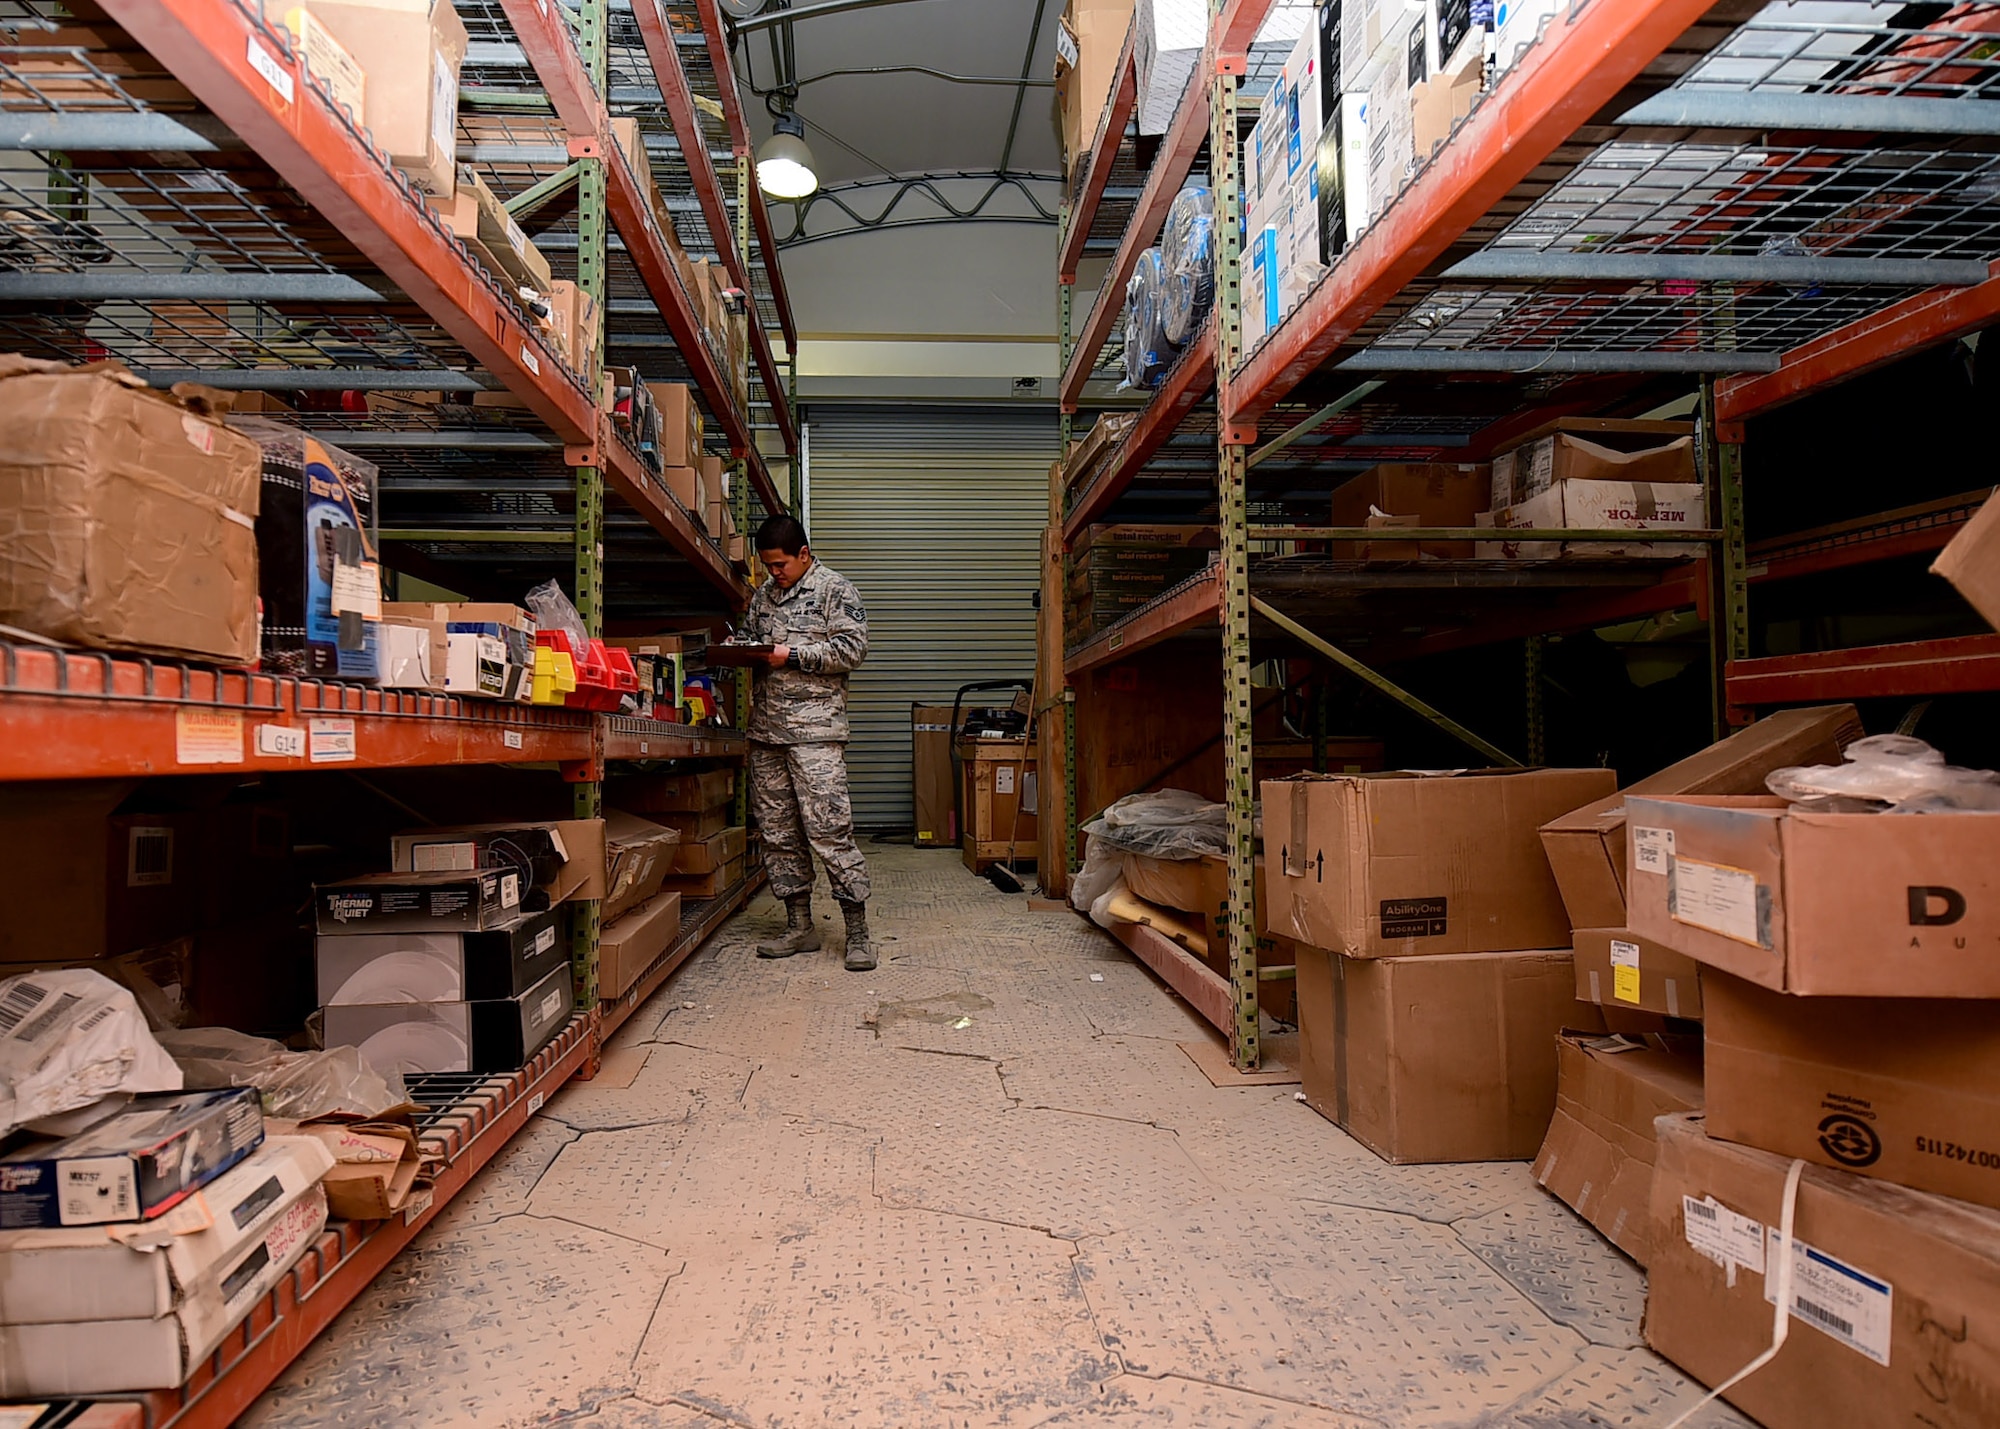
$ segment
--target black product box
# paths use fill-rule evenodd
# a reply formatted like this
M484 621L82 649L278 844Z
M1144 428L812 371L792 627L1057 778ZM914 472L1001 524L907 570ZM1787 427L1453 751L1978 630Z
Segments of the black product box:
M485 1073L517 1070L556 1035L574 1010L573 979L566 964L518 997L480 1001L332 1005L324 1011L324 1042L329 1046L354 1045L377 1070L405 1073Z
M321 934L315 946L319 1005L384 1003L399 1000L432 1001L471 1001L512 998L529 990L570 959L559 931L560 913L552 910L529 914L487 931L456 933L407 932Z
M249 1087L219 1090L139 1096L125 1109L75 1137L31 1144L0 1158L0 1229L59 1227L148 1220L162 1214L255 1150L265 1136L259 1094Z
M520 875L511 871L481 870L371 874L315 888L317 931L323 934L410 932L425 933L478 932L499 929L518 917L521 903Z
M378 537L378 470L375 465L293 427L252 416L233 419L231 425L259 442L263 453L261 501L256 527L262 619L262 667L270 672L372 683L380 677L380 572Z

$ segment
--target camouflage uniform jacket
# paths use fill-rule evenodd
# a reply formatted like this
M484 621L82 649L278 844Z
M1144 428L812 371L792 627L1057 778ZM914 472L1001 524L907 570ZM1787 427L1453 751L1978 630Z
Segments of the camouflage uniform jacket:
M789 591L770 579L758 587L738 628L741 637L752 642L790 645L795 663L781 670L756 669L749 739L768 744L844 743L849 737L847 710L848 673L862 665L868 651L867 613L855 587L844 577L817 560Z

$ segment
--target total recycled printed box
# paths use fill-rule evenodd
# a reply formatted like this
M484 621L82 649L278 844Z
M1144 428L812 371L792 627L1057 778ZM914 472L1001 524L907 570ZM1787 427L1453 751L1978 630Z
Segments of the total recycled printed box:
M2000 813L1964 812L1926 816L1800 812L1775 797L1628 797L1631 840L1629 927L1697 961L1776 990L1808 996L2000 999L2000 959L1982 954L2000 942Z
M1607 770L1488 770L1445 775L1412 774L1306 775L1262 784L1269 903L1266 916L1273 932L1357 958L1561 948L1566 969L1572 930L1537 833L1554 816L1610 794L1616 778Z
M1799 1182L1790 1255L1793 1277L1788 1338L1772 1362L1729 1390L1725 1398L1769 1429L1823 1429L1830 1425L1920 1425L1930 1429L1974 1429L2000 1422L2000 1212L1809 1164ZM1652 1205L1660 1234L1650 1260L1645 1332L1648 1344L1706 1385L1719 1385L1756 1359L1771 1343L1776 1273L1788 1249L1778 1237L1789 1159L1704 1135L1700 1118L1683 1114L1660 1119Z

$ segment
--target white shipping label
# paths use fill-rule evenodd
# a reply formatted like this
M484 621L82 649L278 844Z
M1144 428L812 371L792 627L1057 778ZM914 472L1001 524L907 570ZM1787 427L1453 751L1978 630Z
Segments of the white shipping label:
M1635 871L1665 876L1670 870L1675 852L1675 834L1672 829L1642 828L1632 829L1633 867Z
M1683 1195L1685 1237L1691 1247L1726 1267L1742 1266L1762 1274L1765 1267L1765 1241L1762 1223L1734 1212L1711 1197L1699 1201Z
M308 756L311 763L352 762L357 758L357 745L354 719L316 719L309 721L308 736Z
M1793 1238L1791 1317L1810 1325L1882 1366L1889 1366L1893 1300L1893 1286ZM1781 1232L1769 1230L1772 1271L1765 1278L1765 1300L1775 1305L1778 1258L1784 1253Z
M63 1225L82 1225L135 1220L140 1215L135 1162L124 1156L58 1161L56 1167L59 1219Z
M520 880L518 874L510 872L503 875L501 881L501 901L503 908L513 908L520 904Z
M541 1003L537 1018L538 1021L545 1021L553 1018L560 1009L563 999L563 992L559 987L547 994Z
M331 585L331 609L334 614L354 613L368 619L379 619L381 612L381 581L379 568L374 562L352 565L335 562Z
M1016 768L1010 765L1000 765L995 767L995 793L1003 795L1010 795L1016 792Z
M1746 870L1677 857L1672 865L1669 906L1673 919L1754 946L1765 946L1760 935L1758 886L1754 874Z
M305 730L292 727L275 725L258 725L256 731L257 753L263 756L293 758L303 758L307 751L307 736Z
M244 720L241 711L218 710L184 707L176 710L176 761L183 765L206 765L239 764L244 761Z
M456 118L459 90L457 69L443 52L434 52L431 140L441 157L448 165L455 155L456 143Z
M547 952L554 947L556 939L556 931L552 926L542 930L534 940L532 949L533 955L539 955Z

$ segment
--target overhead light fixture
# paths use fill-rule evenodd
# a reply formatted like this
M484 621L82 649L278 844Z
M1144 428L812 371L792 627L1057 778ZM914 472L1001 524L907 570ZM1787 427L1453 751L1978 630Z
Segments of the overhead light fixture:
M814 157L804 138L804 123L793 112L776 114L774 121L775 132L757 151L756 174L759 188L766 194L779 199L793 200L805 198L818 188Z

